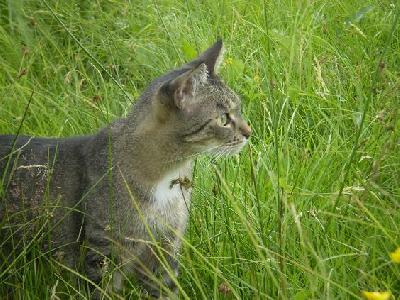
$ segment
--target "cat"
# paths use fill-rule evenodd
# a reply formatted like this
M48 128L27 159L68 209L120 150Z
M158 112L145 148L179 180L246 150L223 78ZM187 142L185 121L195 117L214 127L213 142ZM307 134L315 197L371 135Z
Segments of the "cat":
M40 138L24 136L0 135L0 173L3 191L0 195L0 224L13 224L17 226L4 226L2 235L8 242L22 232L29 232L29 236L41 237L34 232L46 232L49 227L52 235L46 244L67 266L76 267L80 249L85 249L84 269L89 280L98 286L111 266L117 266L112 275L114 289L119 290L123 287L123 274L132 274L151 297L157 298L177 294L178 258L181 241L186 227L191 200L193 161L199 154L237 154L248 141L252 130L241 115L241 103L239 98L220 78L217 71L223 56L223 40L218 40L215 44L190 62L154 80L137 100L127 117L117 120L94 135L66 138Z

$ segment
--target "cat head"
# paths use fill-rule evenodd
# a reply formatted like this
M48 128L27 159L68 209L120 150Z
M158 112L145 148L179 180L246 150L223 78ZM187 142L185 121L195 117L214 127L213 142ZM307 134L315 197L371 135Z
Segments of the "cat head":
M153 118L158 124L158 130L173 136L185 153L194 154L202 153L225 154L231 154L238 153L247 142L251 133L251 129L241 115L241 104L240 99L218 76L218 68L222 60L223 52L223 43L219 39L216 43L192 61L156 80L156 87L151 101Z

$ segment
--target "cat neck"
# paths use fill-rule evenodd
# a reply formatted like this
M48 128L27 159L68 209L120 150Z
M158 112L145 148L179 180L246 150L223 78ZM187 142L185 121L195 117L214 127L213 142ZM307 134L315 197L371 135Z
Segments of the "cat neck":
M143 187L151 188L170 174L181 174L183 180L185 176L191 177L192 167L192 162L191 155L185 152L179 140L171 132L160 130L153 130L149 132L141 132L135 131L130 127L119 126L118 130L113 130L113 150L114 154L113 161L114 159L120 169L129 181L135 182L135 185L139 185Z

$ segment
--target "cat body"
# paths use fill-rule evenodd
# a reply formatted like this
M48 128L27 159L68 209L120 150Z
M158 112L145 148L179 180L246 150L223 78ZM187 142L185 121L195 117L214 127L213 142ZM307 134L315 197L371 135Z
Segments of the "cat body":
M61 256L67 265L74 267L77 263L80 248L85 248L85 272L92 282L99 284L109 268L115 268L114 285L116 289L121 288L122 274L133 274L151 296L159 297L164 293L176 293L176 277L178 273L178 256L189 213L192 188L193 158L198 155L211 152L216 154L237 153L245 144L250 134L250 128L240 116L240 100L216 75L217 66L222 54L222 41L218 42L193 61L154 80L136 102L132 111L127 117L114 122L94 135L61 139L50 139L19 136L0 136L0 177L4 189L0 197L0 224L13 224L13 226L3 226L1 234L8 242L22 233L50 227L51 233L48 246ZM38 219L43 221L36 226L26 226Z

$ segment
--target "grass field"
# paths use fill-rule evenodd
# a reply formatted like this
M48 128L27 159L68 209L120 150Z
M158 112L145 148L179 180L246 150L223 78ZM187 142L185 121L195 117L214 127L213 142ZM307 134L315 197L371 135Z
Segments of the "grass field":
M152 79L192 58L222 36L227 50L221 73L223 78L242 98L243 112L254 130L250 144L239 156L215 161L205 158L197 160L194 193L189 225L181 256L181 298L204 299L362 299L362 291L391 291L392 299L400 297L400 265L391 261L389 254L400 246L400 63L399 1L305 1L110 1L50 0L46 1L0 0L0 133L17 133L29 100L33 93L20 133L38 136L68 136L92 133L130 110L131 104ZM7 290L13 289L15 299L83 299L88 294L84 284L75 282L79 275L62 267L32 243L11 266L0 261L0 299L7 299ZM133 288L125 291L125 297L136 295Z

